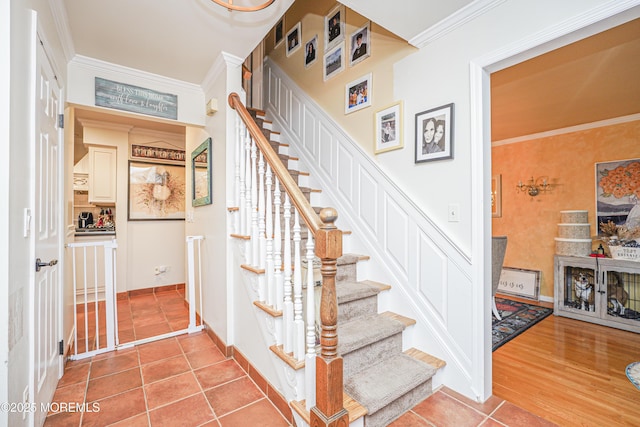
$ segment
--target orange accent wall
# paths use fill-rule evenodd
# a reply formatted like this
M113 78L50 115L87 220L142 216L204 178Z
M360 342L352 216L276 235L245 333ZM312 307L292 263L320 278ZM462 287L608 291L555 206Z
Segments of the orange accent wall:
M492 150L492 175L500 174L502 182L501 196L502 216L492 218L492 234L509 236L504 266L541 271L540 296L554 297L554 281L553 260L555 252L555 239L558 235L557 225L560 221L560 210L588 210L591 236L597 236L596 212L595 163L636 158L640 158L640 120L516 143L494 146ZM553 186L552 191L534 197L515 191L518 181L528 181L532 177L548 176ZM599 245L596 241L594 249Z

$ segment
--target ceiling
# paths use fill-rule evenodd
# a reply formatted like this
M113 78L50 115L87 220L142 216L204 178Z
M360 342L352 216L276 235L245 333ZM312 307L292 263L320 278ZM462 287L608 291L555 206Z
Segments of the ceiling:
M201 85L222 51L242 58L246 58L295 0L278 0L263 11L249 13L231 12L209 0L50 0L51 5L67 24L72 56L76 54L195 84ZM640 19L627 24L492 74L492 132L494 141L631 114L640 113ZM409 6L400 8L385 0L341 0L344 4L406 40L412 40L474 3L470 0L403 0ZM257 5L263 0L232 0L239 5ZM129 120L117 115L114 120L120 122Z

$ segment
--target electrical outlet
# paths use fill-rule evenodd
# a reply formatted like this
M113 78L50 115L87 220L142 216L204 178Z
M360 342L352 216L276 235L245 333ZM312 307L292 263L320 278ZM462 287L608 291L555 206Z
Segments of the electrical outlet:
M156 266L154 269L154 271L155 275L159 275L161 273L160 268L161 267Z

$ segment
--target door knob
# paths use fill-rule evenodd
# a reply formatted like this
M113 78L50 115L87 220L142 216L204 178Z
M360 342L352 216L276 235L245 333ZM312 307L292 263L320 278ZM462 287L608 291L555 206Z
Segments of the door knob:
M59 260L55 259L50 261L51 262L45 263L47 262L42 262L40 258L37 258L36 261L36 268L35 266L36 272L39 272L43 266L44 267L53 266L57 264Z

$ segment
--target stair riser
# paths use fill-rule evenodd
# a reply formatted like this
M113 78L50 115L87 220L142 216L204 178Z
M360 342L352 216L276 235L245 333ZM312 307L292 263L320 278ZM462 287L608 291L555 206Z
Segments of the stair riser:
M357 270L356 263L352 263L354 264L349 264L339 265L337 271L336 280L337 282L344 281L357 281Z
M372 296L342 303L339 303L338 308L338 323L345 322L361 316L368 315L372 313L377 313L378 309L377 300L377 295L372 295Z
M349 378L352 373L355 373L364 367L373 365L385 359L390 355L402 352L402 333L398 333L386 338L365 346L346 354L340 354L343 358L343 365L345 382Z
M430 379L389 404L375 413L370 415L366 415L364 419L364 427L386 427L393 421L399 417L432 394L432 380Z

